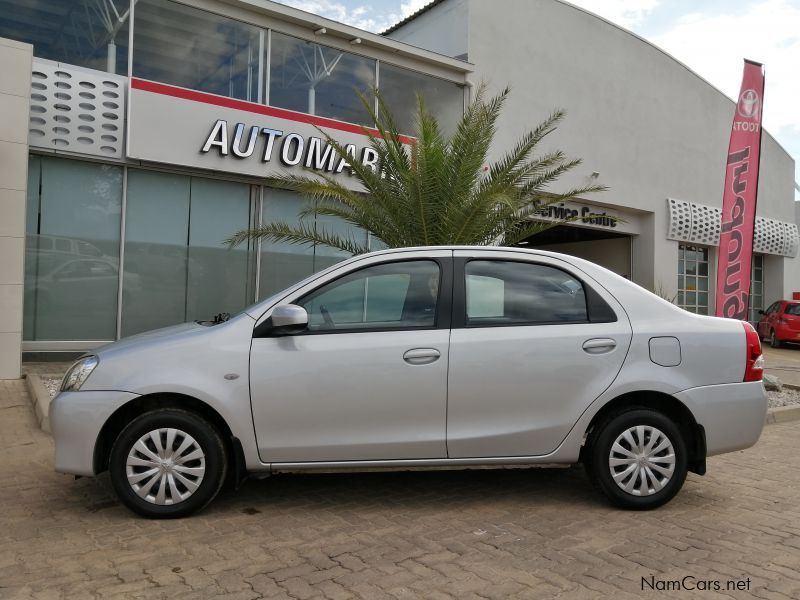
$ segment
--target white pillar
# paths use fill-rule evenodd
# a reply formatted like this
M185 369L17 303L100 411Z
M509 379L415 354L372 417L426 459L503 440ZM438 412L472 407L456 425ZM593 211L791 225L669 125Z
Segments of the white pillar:
M113 40L108 43L107 50L107 72L114 74L116 73L116 66L117 48Z
M28 127L30 107L31 76L33 49L31 45L0 38L0 63L3 67L0 71L0 114L4 120L0 130L0 379L19 379L21 372L21 342L22 334L26 199L28 152Z

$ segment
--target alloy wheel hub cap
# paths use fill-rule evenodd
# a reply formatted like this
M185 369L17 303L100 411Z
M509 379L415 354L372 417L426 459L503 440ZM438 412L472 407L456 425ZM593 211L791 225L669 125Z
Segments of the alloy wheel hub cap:
M186 432L173 428L160 428L149 432L140 437L130 449L126 463L126 477L134 492L141 498L150 503L158 505L172 505L186 500L197 491L204 477L206 464L204 452L195 439Z
M675 451L671 440L657 428L645 425L637 425L627 429L618 436L612 445L608 460L610 474L617 485L625 492L635 496L650 496L662 490L674 475L675 467Z

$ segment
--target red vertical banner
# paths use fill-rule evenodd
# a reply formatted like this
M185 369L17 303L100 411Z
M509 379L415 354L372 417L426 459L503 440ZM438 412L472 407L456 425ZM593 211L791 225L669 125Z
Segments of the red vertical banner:
M716 282L716 316L747 320L750 294L751 267L756 209L761 138L761 124L764 84L764 69L762 64L745 60L743 79L740 93L734 115L727 157L725 183L723 197L721 232Z

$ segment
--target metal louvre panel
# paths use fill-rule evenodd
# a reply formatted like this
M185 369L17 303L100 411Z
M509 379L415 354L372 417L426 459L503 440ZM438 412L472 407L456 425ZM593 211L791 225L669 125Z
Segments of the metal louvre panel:
M692 210L689 202L673 199L668 199L669 213L668 239L683 241L689 241L690 239L692 224Z
M718 246L720 238L722 213L720 208L668 198L669 219L667 239L711 246ZM800 235L797 224L756 216L753 250L758 253L795 257L800 249Z
M798 232L798 225L791 223L783 223L784 227L784 233L785 237L784 242L784 248L783 255L789 257L793 258L797 256L800 245L800 235Z
M692 219L690 237L689 241L695 243L707 245L719 245L720 235L722 215L722 209L701 204L691 203L691 211Z
M783 255L784 251L784 230L783 223L779 221L762 217L756 217L754 241L753 244L755 252L770 254Z
M32 73L31 106L29 130L29 143L32 148L66 151L95 156L119 159L123 158L123 147L126 87L127 78L109 73L87 69L41 59L34 59Z

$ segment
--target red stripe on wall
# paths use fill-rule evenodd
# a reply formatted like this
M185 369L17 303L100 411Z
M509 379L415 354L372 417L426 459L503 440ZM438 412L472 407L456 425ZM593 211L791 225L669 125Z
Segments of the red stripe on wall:
M140 79L131 78L131 87L135 89L208 104L284 119L296 122L309 124L324 128L332 129L360 135L372 134L378 136L378 131L374 129L326 118L274 107L206 93ZM401 135L400 138L403 144L413 144L413 138Z

